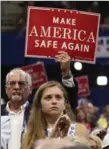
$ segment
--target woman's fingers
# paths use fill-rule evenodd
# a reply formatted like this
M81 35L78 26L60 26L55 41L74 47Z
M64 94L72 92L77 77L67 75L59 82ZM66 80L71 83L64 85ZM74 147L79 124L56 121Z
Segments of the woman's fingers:
M51 137L59 137L60 136L61 137L63 133L63 135L64 137L67 132L70 125L71 121L68 115L66 114L63 113L65 112L62 112L55 123L51 133L50 136Z
M60 119L59 123L58 124L58 128L59 126L61 130L66 127L67 128L69 128L71 121L69 117L67 116L69 115L63 115Z

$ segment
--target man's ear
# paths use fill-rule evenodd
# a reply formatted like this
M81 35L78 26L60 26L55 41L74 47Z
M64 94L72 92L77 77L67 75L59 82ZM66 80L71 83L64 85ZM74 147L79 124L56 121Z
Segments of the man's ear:
M5 89L6 95L8 91L6 86Z

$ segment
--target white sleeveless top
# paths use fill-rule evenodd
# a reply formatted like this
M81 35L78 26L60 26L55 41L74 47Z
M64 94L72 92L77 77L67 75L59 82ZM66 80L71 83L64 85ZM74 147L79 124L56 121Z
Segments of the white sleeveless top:
M76 132L76 124L75 123L71 123L71 124L68 130L67 136L74 136ZM47 136L49 136L52 130L53 129L47 129Z

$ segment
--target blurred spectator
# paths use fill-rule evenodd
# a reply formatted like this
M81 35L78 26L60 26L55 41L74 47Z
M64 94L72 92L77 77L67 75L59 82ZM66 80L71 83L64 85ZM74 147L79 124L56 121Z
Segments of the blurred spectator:
M93 105L93 104L89 102L87 105L87 108L86 106L85 110L87 113L88 120L91 124L92 129L96 127L97 115L98 109L99 108Z
M92 136L93 135L95 135L100 134L98 133L104 129L97 127L96 127L91 131Z
M106 128L109 124L109 105L105 106L103 110L103 114L101 114L101 115L97 122L97 126L101 128Z
M83 116L84 118L85 117L84 121L88 121L84 123L88 124L86 125L89 130L89 131L93 129L95 126L96 128L97 115L98 109L99 108L95 106L90 102L89 102L87 98L83 98L79 100L78 103L77 111L78 113L78 109L83 109L82 112L82 117L80 116L79 116L83 122L82 118L83 120ZM84 112L84 116L83 115ZM81 116L81 113L80 114Z
M96 135L97 136L102 140L103 140L106 134L109 133L108 128L109 130L109 126L105 129L96 127L91 133L92 135Z
M76 121L85 125L89 132L92 130L91 125L92 124L88 121L87 112L83 109L85 108L79 107L81 108L77 108L76 119Z

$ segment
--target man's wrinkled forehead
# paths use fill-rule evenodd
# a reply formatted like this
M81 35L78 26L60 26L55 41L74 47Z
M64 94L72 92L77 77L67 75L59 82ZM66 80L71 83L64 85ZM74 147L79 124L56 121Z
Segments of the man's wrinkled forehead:
M9 76L8 81L15 80L27 81L26 80L26 74L22 71L14 71L12 72L11 72Z

